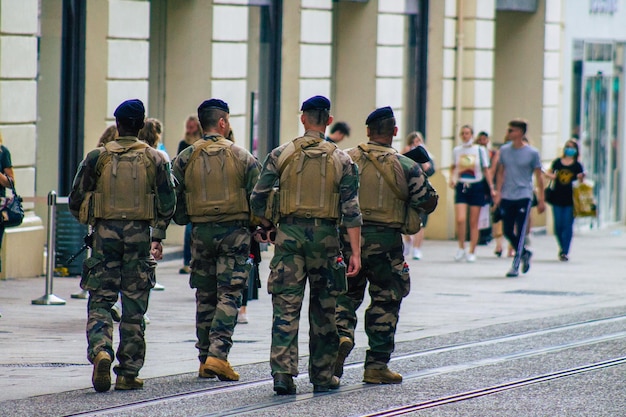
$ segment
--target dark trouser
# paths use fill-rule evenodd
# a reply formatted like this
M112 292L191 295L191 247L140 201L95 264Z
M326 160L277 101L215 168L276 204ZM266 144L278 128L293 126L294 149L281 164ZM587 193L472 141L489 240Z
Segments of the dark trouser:
M531 199L507 200L502 199L500 203L500 209L502 210L503 224L503 233L512 246L512 247L517 249L519 247L520 239L524 239L526 237L521 235L522 227L527 218L527 211L530 207L529 203ZM526 248L522 246L525 252Z
M191 241L192 227L192 223L188 223L185 227L184 233L183 258L184 266L189 266L191 261L192 256L191 251Z

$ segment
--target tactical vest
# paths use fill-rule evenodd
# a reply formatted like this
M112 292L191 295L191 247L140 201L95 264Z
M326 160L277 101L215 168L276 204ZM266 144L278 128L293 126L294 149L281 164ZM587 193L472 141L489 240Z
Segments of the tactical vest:
M203 143L196 142L196 146L188 162L185 172L185 197L187 212L192 222L231 221L249 219L249 208L245 183L245 166L236 156L231 149L233 143L219 136L217 141L207 140Z
M403 169L397 157L397 151L392 148L379 145L363 143L347 152L358 166L360 181L359 204L364 222L380 223L400 227L405 221L407 202L409 196L408 185Z
M332 143L319 139L304 136L296 139L288 144L279 157L277 164L280 174L279 182L280 186L280 217L291 216L307 218L339 219L339 183L342 173L342 166L335 153L337 147Z
M105 151L100 155L96 164L96 170L99 174L96 185L96 189L92 197L93 201L93 217L112 220L155 220L155 196L156 164L146 151L149 147L145 142L137 141L125 146L116 141L105 144Z

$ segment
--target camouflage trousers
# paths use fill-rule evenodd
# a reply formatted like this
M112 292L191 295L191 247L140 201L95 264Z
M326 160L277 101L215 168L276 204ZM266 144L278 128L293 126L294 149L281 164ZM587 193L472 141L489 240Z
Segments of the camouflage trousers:
M394 341L402 298L408 295L410 288L410 280L408 269L404 267L404 259L401 234L398 229L373 226L363 226L361 233L362 237L361 270L357 276L349 279L347 293L338 297L336 317L339 337L348 336L353 342L357 318L356 312L363 301L366 287L368 282L371 302L365 313L365 331L368 337L369 349L366 353L365 368L374 369L384 369L389 361L395 346ZM348 235L343 233L342 237L345 242L346 256L350 256Z
M120 342L117 351L118 366L114 368L116 374L126 376L137 376L144 363L146 345L144 337L145 326L143 317L147 310L150 290L155 285L155 273L156 263L150 254L150 233L149 222L142 221L101 220L95 224L92 256L84 260L81 281L81 288L89 291L87 330L88 350L88 359L92 362L96 355L104 350L113 358L113 324L111 314L111 309L121 292L122 306L122 314L119 330Z
M332 225L317 226L311 225L293 225L281 224L278 229L275 245L275 254L270 264L271 271L268 281L268 292L272 295L273 311L272 338L270 361L272 374L285 373L294 376L298 375L298 335L300 314L308 276L310 288L309 311L309 349L310 353L309 368L310 381L315 384L328 385L331 381L338 348L338 338L335 318L336 292L334 288L336 282L345 282L345 264L339 259L340 253L339 240L336 226Z
M247 263L249 257L251 235L247 227L237 225L227 226L211 223L193 223L191 239L191 251L192 255L191 266L190 287L196 289L196 328L198 356L202 363L210 356L226 360L233 343L232 338L238 315L238 309L241 305L243 291L247 289L247 282L252 265Z

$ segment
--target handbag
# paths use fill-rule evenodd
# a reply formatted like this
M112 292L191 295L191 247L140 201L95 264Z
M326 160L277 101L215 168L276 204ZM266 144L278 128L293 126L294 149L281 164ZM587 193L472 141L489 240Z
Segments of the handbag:
M553 181L551 180L547 187L544 190L544 201L549 204L553 204L554 198L554 188Z
M5 228L18 226L22 223L24 216L24 210L22 204L22 198L16 192L13 180L11 178L7 177L9 179L10 187L8 187L12 190L13 196L6 199L2 208L0 209L2 226Z

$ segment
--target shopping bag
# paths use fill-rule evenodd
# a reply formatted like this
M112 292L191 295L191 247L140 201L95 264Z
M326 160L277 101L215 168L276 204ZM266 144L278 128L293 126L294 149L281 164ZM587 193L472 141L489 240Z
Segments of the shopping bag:
M574 182L573 187L574 217L597 217L597 208L594 196L594 184L588 181L584 181L577 184Z

